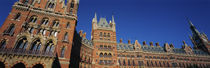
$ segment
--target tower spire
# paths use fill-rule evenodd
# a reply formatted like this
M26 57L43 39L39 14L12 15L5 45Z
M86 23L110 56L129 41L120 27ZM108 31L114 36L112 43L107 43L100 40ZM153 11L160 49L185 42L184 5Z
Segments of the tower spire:
M94 24L94 22L97 23L97 13L95 11L95 16L92 21Z
M115 24L114 17L114 15L112 15L112 20L113 24Z

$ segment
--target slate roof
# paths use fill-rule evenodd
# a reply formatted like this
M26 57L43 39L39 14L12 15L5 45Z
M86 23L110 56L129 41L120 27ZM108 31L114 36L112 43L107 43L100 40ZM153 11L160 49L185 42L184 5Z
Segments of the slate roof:
M103 27L110 27L110 26L107 21L106 18L100 18L98 25L98 26Z

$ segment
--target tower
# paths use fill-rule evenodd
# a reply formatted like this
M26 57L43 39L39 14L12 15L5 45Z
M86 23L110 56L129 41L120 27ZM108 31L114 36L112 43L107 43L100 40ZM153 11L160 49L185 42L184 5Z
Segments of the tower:
M117 47L116 36L115 23L114 18L112 15L112 19L109 24L106 19L107 18L100 18L99 22L98 20L97 22L97 16L95 13L95 17L93 19L92 23L92 27L91 40L92 38L94 48L93 53L93 64L92 62L93 66L91 67L96 68L104 67L107 68L116 68L117 66Z
M194 48L197 49L203 50L204 51L210 53L210 48L208 38L205 33L200 33L192 23L189 19L188 22L190 24L190 28L192 32L192 36L190 36L190 38L193 44L194 44Z
M0 32L0 47L1 53L6 53L6 51L8 55L4 56L0 56L0 59L4 59L4 63L9 65L10 66L4 65L9 68L17 66L19 64L23 64L21 65L25 67L20 67L18 68L31 67L36 67L37 65L42 66L48 68L52 67L59 66L63 68L69 67L70 61L70 57L71 49L73 44L72 42L76 25L77 21L77 10L79 2L78 0L25 0L19 0L14 4L10 13L4 23L1 27Z

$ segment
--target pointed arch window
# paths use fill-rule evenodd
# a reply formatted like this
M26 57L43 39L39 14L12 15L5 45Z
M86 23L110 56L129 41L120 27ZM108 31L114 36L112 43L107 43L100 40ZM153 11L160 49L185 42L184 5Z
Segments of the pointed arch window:
M101 54L98 56L103 57L103 53L99 53Z
M64 36L64 41L68 41L68 32L66 32Z
M30 50L39 51L41 47L41 41L38 39L33 42L32 43Z
M47 18L43 18L41 24L42 25L48 25L49 21L49 19Z
M14 20L16 20L20 19L21 15L21 13L17 13L15 17L14 16Z
M54 50L54 44L51 40L49 41L48 41L46 45L45 44L45 48L44 51L47 52L53 52Z
M108 56L106 52L104 55L104 57L107 57Z
M6 46L6 39L3 39L0 43L0 49L7 47Z
M23 37L25 38L20 39L16 44L15 49L26 49L28 44L27 38Z
M32 23L36 23L37 21L37 19L38 17L34 15L35 16L31 16L29 20L29 24L31 22Z
M118 61L118 62L121 67L121 62L119 58Z
M7 31L6 29L4 33L10 35L12 35L14 32L15 28L15 24L12 24L8 27Z
M62 47L60 57L64 57L65 53L65 47Z
M55 3L51 2L50 1L47 7L48 8L53 9L55 7Z
M109 52L108 57L112 57L112 54L110 53Z
M70 24L69 21L66 25L66 28L70 28Z
M75 4L74 0L72 0L70 7L70 8L74 8L74 2Z
M52 27L53 26L54 27L58 27L59 25L59 21L58 20L54 20L53 23Z

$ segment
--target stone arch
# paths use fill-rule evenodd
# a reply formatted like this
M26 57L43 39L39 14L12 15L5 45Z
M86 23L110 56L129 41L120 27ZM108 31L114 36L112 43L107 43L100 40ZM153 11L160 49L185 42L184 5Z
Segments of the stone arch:
M21 62L17 63L16 64L11 67L13 68L26 68L25 64Z
M60 20L59 19L55 19L55 21L54 19L51 25L53 27L58 27L60 23Z
M102 57L103 57L103 53L100 53L99 56Z
M29 24L30 22L35 23L36 23L38 19L38 16L34 15L32 15L29 20Z
M5 63L0 61L0 68L5 68Z
M44 68L46 66L42 63L37 63L32 65L33 67L31 68Z

